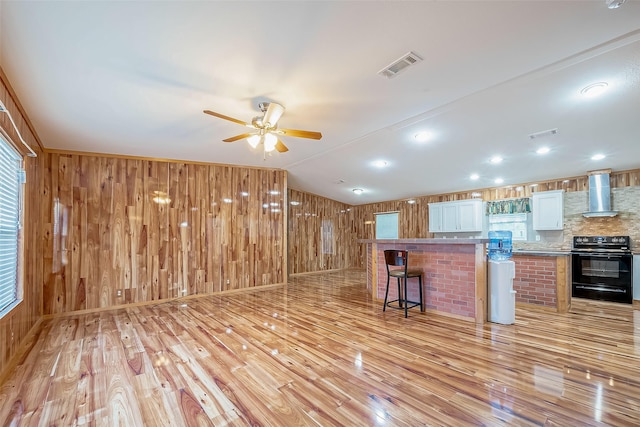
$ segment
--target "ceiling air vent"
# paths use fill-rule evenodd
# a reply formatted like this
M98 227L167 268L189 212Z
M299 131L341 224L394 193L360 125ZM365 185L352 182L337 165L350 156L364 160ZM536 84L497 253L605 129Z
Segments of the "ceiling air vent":
M557 134L558 133L558 129L557 128L544 131L533 133L528 136L532 140L544 137L552 136Z
M413 52L409 52L389 65L377 73L380 75L389 78L393 77L403 70L416 63L423 59Z

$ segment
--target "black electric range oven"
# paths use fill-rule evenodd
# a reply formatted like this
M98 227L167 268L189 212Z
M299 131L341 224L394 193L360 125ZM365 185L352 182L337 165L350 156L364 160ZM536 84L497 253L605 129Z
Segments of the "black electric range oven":
M572 296L574 297L632 304L632 256L629 236L575 236L573 240L572 259Z

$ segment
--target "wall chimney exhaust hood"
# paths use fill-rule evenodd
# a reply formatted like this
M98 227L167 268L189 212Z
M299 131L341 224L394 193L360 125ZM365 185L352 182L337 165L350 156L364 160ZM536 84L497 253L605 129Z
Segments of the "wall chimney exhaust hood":
M589 211L583 213L583 216L587 218L594 217L611 217L615 216L619 213L611 210L611 200L610 177L611 169L606 169L602 170L590 171L587 173L589 181Z

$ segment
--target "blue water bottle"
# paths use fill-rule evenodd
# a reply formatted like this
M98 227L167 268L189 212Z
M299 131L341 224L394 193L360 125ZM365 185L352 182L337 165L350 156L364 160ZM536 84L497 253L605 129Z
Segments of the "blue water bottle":
M512 255L512 231L499 230L497 231L490 231L488 234L489 239L488 254L490 260L500 261L510 259Z

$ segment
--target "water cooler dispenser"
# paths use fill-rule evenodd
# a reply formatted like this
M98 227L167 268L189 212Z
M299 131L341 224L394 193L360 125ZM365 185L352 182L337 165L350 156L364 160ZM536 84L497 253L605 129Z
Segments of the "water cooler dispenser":
M515 263L510 260L512 253L512 235L511 231L491 231L489 234L488 256L489 260L488 265L489 304L489 320L494 323L511 324L515 323L515 298L516 292L513 288L513 280L515 277Z

